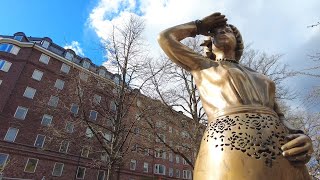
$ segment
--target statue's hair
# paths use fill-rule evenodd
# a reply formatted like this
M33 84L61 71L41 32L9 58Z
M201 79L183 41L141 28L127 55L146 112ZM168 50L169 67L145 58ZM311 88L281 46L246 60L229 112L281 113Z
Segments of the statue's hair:
M244 43L240 32L234 25L230 24L227 25L233 30L234 35L236 39L236 43L237 43L235 50L235 58L238 62L239 61L243 53L244 47Z
M234 26L230 24L227 25L232 29L232 30L236 39L236 43L235 54L235 58L238 62L239 61L243 53L244 45L242 37L240 31ZM212 52L212 42L211 37L208 36L201 45L201 46L205 46L205 48L210 49ZM215 59L215 55L213 53L213 56L207 58L213 59L213 60Z

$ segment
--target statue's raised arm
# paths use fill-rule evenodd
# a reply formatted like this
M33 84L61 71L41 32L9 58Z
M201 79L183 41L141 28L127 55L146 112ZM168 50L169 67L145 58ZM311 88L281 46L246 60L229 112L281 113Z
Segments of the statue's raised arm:
M217 27L225 26L227 20L224 15L221 15L221 13L215 13L200 20L194 21L169 28L161 32L158 37L158 41L160 46L169 58L174 62L183 68L189 71L193 70L197 70L211 62L206 58L198 54L186 46L181 43L180 41L188 37L194 37L199 34L204 35L208 35L212 34L213 29Z

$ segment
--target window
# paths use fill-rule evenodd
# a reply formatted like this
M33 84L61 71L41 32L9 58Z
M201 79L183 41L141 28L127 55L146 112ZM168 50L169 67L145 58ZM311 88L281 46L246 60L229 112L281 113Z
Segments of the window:
M14 115L15 118L22 120L24 120L27 114L28 110L29 109L21 106L18 106Z
M49 56L45 54L41 54L41 57L40 55L39 61L45 64L48 64L50 59L50 57Z
M66 74L68 74L70 70L70 66L64 63L63 63L61 67L60 71Z
M145 156L149 156L150 155L150 151L147 147L145 150L144 148L144 154Z
M97 180L104 180L105 178L105 171L101 170L99 170L98 173Z
M47 41L43 40L41 43L42 47L46 48L46 50L49 46L51 44Z
M178 155L176 155L176 163L179 163L180 159Z
M0 86L2 84L2 80L0 78Z
M63 171L64 165L64 163L58 163L56 162L53 169L52 174L52 176L61 176Z
M13 63L0 59L0 70L6 72L8 72L12 64Z
M93 134L92 130L88 127L87 126L86 133L85 135L89 138L92 138L94 134Z
M80 72L79 75L80 79L84 81L87 81L88 79L88 74L84 73L85 72Z
M83 60L83 64L82 64L85 69L89 69L90 66L90 62L84 61Z
M32 78L38 81L40 81L42 79L43 73L43 72L38 70L34 70L33 75L32 73Z
M171 153L169 153L169 161L172 162L173 162L173 154Z
M136 160L131 159L130 166L130 170L135 170L136 168Z
M74 57L72 53L68 52L66 52L65 57L65 58L69 60L73 60L73 56Z
M192 174L190 170L183 170L183 179L192 179Z
M166 152L160 149L156 149L155 152L155 157L158 158L166 159Z
M28 99L33 99L34 96L36 92L36 89L30 87L26 87L25 91L23 95L25 97L30 98Z
M0 170L3 170L7 164L7 162L9 155L7 154L0 153Z
M50 99L49 100L48 105L53 107L57 107L59 101L59 97L53 96L51 95Z
M114 113L117 109L117 107L115 102L113 101L111 101L110 106L110 108Z
M44 144L45 140L45 136L43 135L38 134L34 144L35 147L42 148Z
M66 121L66 124L65 129L67 133L73 133L74 131L74 124L73 123L68 121L67 123Z
M57 79L55 83L54 87L60 90L62 90L64 86L64 82L65 83L63 80L59 79Z
M76 177L78 179L84 179L85 175L86 168L82 167L78 167Z
M173 131L171 126L169 126L169 132L172 133Z
M187 161L183 158L182 157L182 161L184 165L187 165Z
M4 140L10 142L14 142L18 133L19 129L11 127L10 126L4 138Z
M93 98L93 102L97 104L100 104L101 100L101 96L100 96L96 94L95 94Z
M156 138L156 142L163 142L161 141L165 142L165 135L161 134L158 134L158 137Z
M173 168L169 168L169 177L173 177Z
M34 173L36 169L38 163L38 159L30 158L29 157L25 167L24 171L30 173Z
M70 113L77 114L78 113L79 107L77 104L72 104L71 107L70 111L72 112Z
M176 177L179 178L180 178L180 170L178 169L176 169Z
M165 175L165 166L160 164L155 164L154 167L154 173L157 174Z
M109 162L109 155L106 153L102 153L101 156L101 161L105 162Z
M67 153L69 145L69 141L62 141L60 147L59 152L66 153Z
M148 169L149 167L148 163L144 162L143 171L144 172L148 173Z
M98 74L101 76L105 77L106 71L102 69L99 69Z
M18 41L22 41L23 37L24 36L17 35L13 37L15 38L14 39Z
M45 114L44 114L42 118L41 125L46 126L47 126L51 125L53 117L49 115Z
M90 111L89 119L92 120L96 120L97 118L97 116L98 112L93 110Z
M0 44L0 51L7 52L8 52L12 54L17 55L20 49L20 48L14 45L10 44Z
M104 138L106 142L111 141L111 137L112 139L111 134L110 132L106 132L104 135Z
M81 152L81 156L84 157L88 157L90 150L90 148L88 147L83 147Z

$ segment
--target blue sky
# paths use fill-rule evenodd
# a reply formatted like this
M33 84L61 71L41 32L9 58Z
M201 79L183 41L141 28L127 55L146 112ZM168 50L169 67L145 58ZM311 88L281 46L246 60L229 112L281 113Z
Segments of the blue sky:
M91 11L98 2L94 0L50 0L2 0L0 8L0 34L7 35L12 35L16 32L23 31L27 36L42 37L50 37L57 45L64 46L67 44L71 44L73 40L79 42L86 57L87 55L95 64L102 64L103 60L103 51L98 48L99 39L93 29L87 27L88 25L87 20Z

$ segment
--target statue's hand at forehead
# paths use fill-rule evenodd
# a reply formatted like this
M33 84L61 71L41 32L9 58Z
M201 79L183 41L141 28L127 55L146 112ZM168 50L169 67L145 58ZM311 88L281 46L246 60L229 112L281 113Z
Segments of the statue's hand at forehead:
M226 19L225 16L218 12L217 12L205 17L199 21L199 20L196 21L197 31L198 34L205 35L211 35L214 28L218 27L225 26L227 21L227 17Z

